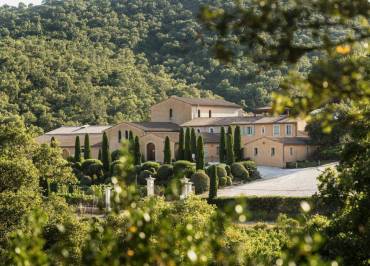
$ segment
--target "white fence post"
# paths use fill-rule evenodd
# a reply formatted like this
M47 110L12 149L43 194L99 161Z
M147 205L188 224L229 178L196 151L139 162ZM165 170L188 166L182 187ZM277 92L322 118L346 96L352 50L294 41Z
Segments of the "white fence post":
M105 190L105 206L107 211L110 211L111 209L111 187L106 187Z

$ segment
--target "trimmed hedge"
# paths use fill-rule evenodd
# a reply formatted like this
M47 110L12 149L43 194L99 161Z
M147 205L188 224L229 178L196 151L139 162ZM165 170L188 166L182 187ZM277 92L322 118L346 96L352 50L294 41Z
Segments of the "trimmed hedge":
M143 172L142 170L138 176L137 180L138 184L142 185L146 185L147 183L146 179L150 177L148 176L152 176L153 178L153 173L149 170L143 170Z
M309 202L312 207L312 213L325 213L328 211L319 207L315 200L310 197L285 197L271 196L269 197L241 197L219 198L208 200L209 204L215 204L220 210L225 211L232 211L236 204L246 205L247 212L250 216L250 220L275 221L279 214L283 213L290 217L298 217L301 213L301 209L300 205L303 200Z
M103 165L101 161L100 160L92 159L86 159L88 160L84 160L81 164L81 169L84 174L91 177L95 176L99 178L103 176L104 175L103 170Z
M204 170L198 170L197 172L193 174L191 178L191 182L193 182L195 189L195 193L197 194L201 194L209 190L210 184L210 179L208 175L206 174Z
M169 164L165 164L161 165L157 172L157 180L159 184L167 184L169 180L173 177L173 166Z
M239 163L233 163L231 167L231 171L234 178L239 180L246 181L250 181L250 176L248 171L244 166L242 163L238 162Z
M184 174L188 177L186 178L191 178L191 176L195 173L196 169L195 164L189 161L184 160L180 160L173 163L173 168L174 176L177 177L181 178Z
M227 176L218 176L218 185L219 187L223 187L227 185Z
M251 179L255 180L256 179L260 179L261 177L261 176L258 170L257 171L257 166L255 162L250 160L248 161L242 161L241 164L245 167L249 174Z
M146 162L141 165L141 169L142 171L145 170L151 170L151 172L153 168L156 172L159 169L160 165L160 164L156 162L149 161L147 162Z

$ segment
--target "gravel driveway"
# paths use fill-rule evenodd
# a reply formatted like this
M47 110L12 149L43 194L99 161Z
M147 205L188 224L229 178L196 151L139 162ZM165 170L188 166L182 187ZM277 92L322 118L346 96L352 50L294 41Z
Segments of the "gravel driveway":
M298 197L311 196L317 192L317 178L326 167L334 166L335 164L322 165L324 166L299 169L284 169L280 168L259 166L258 169L262 175L262 179L245 184L236 186L233 186L218 190L218 196L221 197L248 196L294 196Z

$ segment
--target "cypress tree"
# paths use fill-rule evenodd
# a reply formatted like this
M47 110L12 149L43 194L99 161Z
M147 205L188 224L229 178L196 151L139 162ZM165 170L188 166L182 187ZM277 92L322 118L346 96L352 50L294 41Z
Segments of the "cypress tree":
M202 136L198 136L197 143L196 161L196 169L199 170L199 169L203 170L205 166L204 149L203 139Z
M227 133L227 141L226 158L227 164L231 166L235 161L233 142L233 138L232 134Z
M98 160L102 161L100 160L102 160L102 156L101 149L99 149L98 154Z
M53 136L50 141L50 147L52 148L56 148L57 146L56 140Z
M109 148L109 142L108 138L106 134L106 132L103 133L102 146L102 157L103 169L107 172L109 171L111 160L111 154Z
M209 167L211 167L209 173L210 171L210 186L209 195L209 199L213 199L217 197L218 181L217 170L215 165L211 166Z
M191 155L191 136L190 129L188 128L186 129L185 138L185 149L184 156L185 158L183 159L190 161L192 160Z
M224 127L221 127L220 143L219 150L219 159L221 163L226 163L226 135Z
M193 127L191 130L191 155L195 154L193 155L196 156L197 150L197 137L195 131L195 130Z
M233 135L233 131L231 126L228 126L228 129L227 134L229 134Z
M241 136L241 131L240 126L236 126L234 134L234 148L235 160L238 161L242 161L243 157L242 151Z
M164 164L170 164L171 162L171 153L170 144L170 140L168 136L166 136L164 146Z
M87 134L85 134L84 145L84 159L91 159L91 149L89 141L89 135Z
M134 146L134 142L135 142L133 133L130 129L129 134L129 151L132 152L133 152Z
M77 162L81 162L81 149L79 136L76 136L75 143L75 148L74 161Z
M178 154L177 159L179 160L183 160L184 158L184 129L182 128L180 129L179 138L179 143Z
M134 142L135 142L134 145L134 163L135 165L139 165L141 164L141 160L142 156L140 151L140 147L139 138L140 137L136 136Z

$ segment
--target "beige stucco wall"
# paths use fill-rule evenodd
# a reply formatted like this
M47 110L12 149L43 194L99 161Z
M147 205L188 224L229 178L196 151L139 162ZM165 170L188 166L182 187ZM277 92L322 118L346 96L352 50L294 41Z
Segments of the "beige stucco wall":
M151 114L151 122L172 122L177 124L181 124L191 120L192 118L192 107L191 105L175 99L173 97L155 105L150 108ZM172 119L170 119L170 109L172 109Z
M162 163L163 163L164 157L164 148L165 136L164 138L157 136L153 134L147 134L140 138L140 144L141 152L144 156L144 157L147 161L147 145L152 142L155 146L155 161ZM171 158L175 160L175 142L170 138Z
M283 144L281 143L264 138L262 138L247 144L244 148L244 157L249 158L256 162L257 165L273 166L278 167L286 167L283 158L283 153L284 151ZM271 148L275 148L275 155L271 157ZM258 148L258 154L256 157L254 154L254 148Z
M315 146L305 145L284 145L285 158L285 162L292 162L304 160L308 159L312 154L314 152L316 148ZM292 153L291 155L290 149L292 149Z
M205 161L206 162L217 162L219 161L219 157L218 150L219 144L213 143L207 143L204 145Z
M236 117L240 115L242 111L242 109L241 108L227 107L205 106L193 106L192 109L192 118L198 118L198 109L200 112L200 117L204 117L208 118L209 116L209 112L211 109L211 117Z
M246 144L252 141L262 137L295 137L298 135L296 123L286 123L282 124L265 124L245 125L241 125L242 139L242 143ZM280 129L280 135L278 136L274 136L273 133L273 126L275 125L279 125ZM246 129L249 125L250 126L254 127L254 135L247 135L246 133ZM290 124L292 128L292 134L287 136L286 131L286 124ZM264 129L264 135L263 132L263 127Z
M126 139L125 136L125 131L130 132L128 131L132 131L134 136L138 136L139 138L145 134L145 132L141 129L130 124L126 123L121 123L117 125L106 130L105 131L109 140L110 148L111 151L117 150L121 147L121 143L119 141L119 131L121 131L122 135L122 141Z

